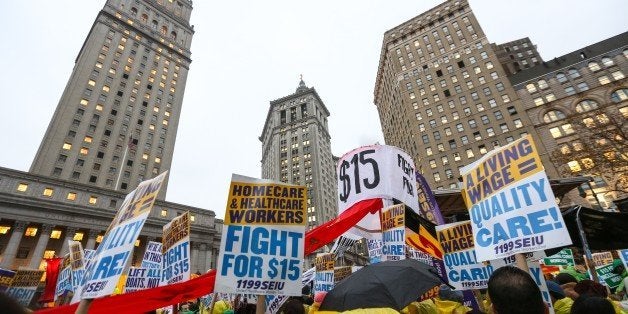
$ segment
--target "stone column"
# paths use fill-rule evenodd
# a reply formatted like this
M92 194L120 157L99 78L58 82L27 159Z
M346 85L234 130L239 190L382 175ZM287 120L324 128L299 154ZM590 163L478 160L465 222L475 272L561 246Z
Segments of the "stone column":
M97 230L90 229L88 233L88 239L86 245L84 249L88 249L92 250L95 249L96 242L96 238L100 232L101 231Z
M69 253L69 241L72 240L78 228L71 227L67 227L65 232L65 236L63 241L62 248L58 256L60 257L64 257L66 253Z
M21 221L16 221L13 226L13 230L10 238L6 248L2 254L3 258L0 264L0 268L11 269L18 249L26 227L28 223Z
M209 262L207 258L207 244L203 243L201 243L199 249L199 264L198 266L201 273L206 273L209 268Z
M190 273L194 273L198 271L200 271L199 266L199 250L200 246L198 242L192 243L190 242L191 246L190 255Z
M47 246L48 242L50 238L50 234L54 225L48 224L43 224L41 228L39 233L40 235L34 250L32 254L30 259L29 268L34 269L38 269L43 257L44 252Z

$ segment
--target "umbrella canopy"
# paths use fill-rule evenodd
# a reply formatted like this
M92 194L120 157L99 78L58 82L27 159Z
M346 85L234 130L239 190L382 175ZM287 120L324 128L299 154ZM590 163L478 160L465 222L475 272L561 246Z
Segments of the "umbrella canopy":
M386 307L400 310L419 298L425 292L437 285L441 284L440 278L435 275L436 271L433 267L412 259L383 262L366 266L340 282L326 295L319 310L346 311L361 308L381 308Z

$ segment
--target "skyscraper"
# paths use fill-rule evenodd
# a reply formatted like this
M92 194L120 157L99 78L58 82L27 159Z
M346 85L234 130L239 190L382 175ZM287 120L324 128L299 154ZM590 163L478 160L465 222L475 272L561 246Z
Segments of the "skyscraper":
M544 150L519 100L506 75L494 50L482 30L467 1L463 0L451 0L443 3L386 32L384 36L374 94L374 102L377 107L386 144L397 146L411 154L418 168L434 189L458 188L459 167L474 161L495 147L512 141L525 134L532 134L535 138L540 151ZM546 155L542 155L550 177L556 173Z
M316 91L313 87L308 88L302 80L293 94L271 101L270 106L262 133L259 139L262 143L262 178L280 181L288 183L307 186L308 190L307 221L307 228L310 229L335 217L338 210L336 200L335 168L332 158L327 120L329 112Z
M194 31L189 22L193 2L186 0L166 0L148 1L126 0L108 0L98 15L77 57L75 66L30 169L31 173L122 191L132 191L142 180L153 177L170 168L185 86L190 63L190 46ZM166 192L167 182L159 193L162 200Z

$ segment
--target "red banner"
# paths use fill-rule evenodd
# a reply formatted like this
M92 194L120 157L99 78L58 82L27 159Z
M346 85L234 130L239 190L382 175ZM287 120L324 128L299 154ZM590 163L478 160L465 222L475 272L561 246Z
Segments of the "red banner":
M60 267L63 258L48 258L50 259L45 259L46 263L46 282L44 290L38 302L50 302L54 301L54 296L56 287L56 283L58 278Z
M216 274L216 269L211 271L196 278L183 282L155 288L118 295L94 299L89 309L89 314L110 313L141 313L198 298L213 292ZM372 199L359 202L334 219L306 233L305 240L305 255L310 254L319 248L331 242L355 225L368 213L374 213L383 207L382 199ZM76 304L37 311L37 313L49 314L75 313L78 303Z

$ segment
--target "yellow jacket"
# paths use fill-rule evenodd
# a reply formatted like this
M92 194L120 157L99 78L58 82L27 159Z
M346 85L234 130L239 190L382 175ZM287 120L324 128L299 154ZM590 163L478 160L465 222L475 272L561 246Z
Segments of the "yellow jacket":
M568 297L564 297L564 298L557 300L553 305L555 313L556 314L568 314L571 312L571 308L574 301L570 298Z
M465 314L472 309L467 307L462 304L458 302L446 300L441 300L435 297L434 302L439 314Z

